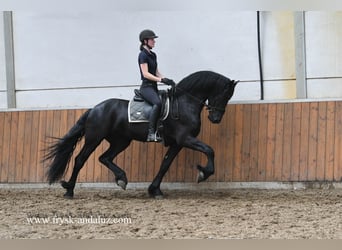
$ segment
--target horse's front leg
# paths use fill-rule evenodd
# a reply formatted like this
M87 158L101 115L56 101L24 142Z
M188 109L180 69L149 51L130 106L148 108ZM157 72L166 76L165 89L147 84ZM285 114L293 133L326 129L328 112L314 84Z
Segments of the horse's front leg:
M183 143L183 146L203 153L207 156L207 160L208 160L206 167L203 167L199 165L197 167L199 171L199 173L197 181L198 183L206 180L209 176L213 175L215 170L214 165L214 150L208 145L202 142L196 138L194 137L188 136Z
M172 162L176 156L182 148L181 146L177 145L171 145L165 155L161 165L159 171L151 184L148 189L149 194L153 197L156 198L162 198L163 194L160 189L160 185L164 176L168 170Z

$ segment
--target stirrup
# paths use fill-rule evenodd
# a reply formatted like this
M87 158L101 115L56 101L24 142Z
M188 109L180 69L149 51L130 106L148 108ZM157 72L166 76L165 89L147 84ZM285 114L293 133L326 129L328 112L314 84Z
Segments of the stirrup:
M155 133L151 134L149 134L146 141L149 142L161 142L162 140L162 139L158 134L156 131Z

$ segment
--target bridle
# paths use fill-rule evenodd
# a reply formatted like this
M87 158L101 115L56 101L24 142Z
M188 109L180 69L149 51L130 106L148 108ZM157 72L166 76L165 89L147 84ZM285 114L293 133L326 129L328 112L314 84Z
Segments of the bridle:
M212 106L208 104L205 104L207 110L210 111L214 111L225 112L225 108L215 107L217 106Z
M174 100L174 94L175 94L177 89L181 90L183 92L188 96L197 101L198 103L203 105L209 112L214 111L218 111L223 113L225 112L225 108L217 107L218 106L213 106L209 104L206 103L206 100L204 100L204 101L192 95L192 94L177 86L176 86L172 88L171 89L171 102L175 101ZM179 117L178 116L174 116L174 113L173 115L173 119L179 119ZM177 115L178 113L178 99L176 102L177 110Z

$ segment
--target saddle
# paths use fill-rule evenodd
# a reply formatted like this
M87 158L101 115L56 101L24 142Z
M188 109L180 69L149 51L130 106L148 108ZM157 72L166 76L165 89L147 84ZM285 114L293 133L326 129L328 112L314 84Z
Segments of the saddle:
M128 119L130 123L138 123L149 122L149 119L152 108L151 104L145 101L140 92L137 88L134 91L135 95L132 100L129 101L128 108ZM164 120L168 117L170 105L169 97L168 96L167 91L163 90L159 90L159 96L162 102L162 106L159 120Z

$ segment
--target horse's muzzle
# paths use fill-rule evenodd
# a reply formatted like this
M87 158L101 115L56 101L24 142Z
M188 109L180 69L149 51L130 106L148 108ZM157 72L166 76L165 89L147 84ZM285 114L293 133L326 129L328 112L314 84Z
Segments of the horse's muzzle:
M208 117L208 118L211 122L215 124L220 123L220 122L222 118L222 116L215 115L211 115L211 113Z

